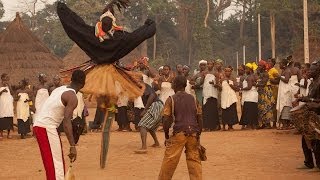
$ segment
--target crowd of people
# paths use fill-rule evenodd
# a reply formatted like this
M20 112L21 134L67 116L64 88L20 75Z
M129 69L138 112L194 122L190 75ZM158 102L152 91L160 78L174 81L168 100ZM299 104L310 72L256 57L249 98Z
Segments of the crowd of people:
M272 129L285 130L294 129L295 125L292 120L292 113L295 108L308 102L317 100L319 86L313 81L320 69L310 70L311 65L294 62L291 56L279 61L279 68L274 67L278 64L275 59L261 60L256 64L255 62L241 65L235 70L230 66L224 65L222 60L200 60L197 68L192 72L190 66L178 64L173 70L169 65L161 66L157 71L149 66L148 58L144 57L137 61L134 66L125 67L132 71L139 72L142 76L138 78L140 82L145 84L145 89L143 95L131 101L125 94L118 94L116 120L119 126L118 131L132 131L130 123L134 124L135 130L140 132L142 145L135 153L147 153L147 132L151 135L154 141L153 147L160 147L156 132L162 123L167 143L169 142L169 129L174 122L174 131L183 127L183 121L181 127L177 127L178 121L170 121L168 116L175 116L180 113L176 118L197 120L198 124L189 123L189 128L183 131L190 131L190 136L197 137L203 132L218 131L233 131L236 124L241 125L241 130L254 129ZM39 85L31 86L28 79L24 79L16 86L9 85L10 79L8 74L2 74L0 92L0 138L4 138L3 131L7 130L7 138L12 138L9 132L13 129L14 103L16 107L16 112L18 132L23 140L30 131L30 126L43 105L53 92L62 86L61 79L57 74L49 84L46 74L39 74ZM87 127L85 118L88 114L85 105L82 92L76 92L78 104L74 110L72 120L82 126L81 135ZM309 168L313 168L312 153L316 153L317 165L320 161L319 146L319 140L308 141L303 135L302 144L306 157L305 165ZM103 98L98 97L95 118L93 122L89 122L89 128L93 130L101 128L105 112L101 106L104 102ZM61 124L57 131L63 132L63 125ZM193 141L194 139L187 139L182 142ZM76 136L75 143L80 139ZM180 104L172 106L173 102ZM172 151L181 149L184 145L178 148ZM162 169L168 169L166 165ZM167 163L165 158L163 164ZM196 169L200 168L195 164ZM309 96L313 93L314 97Z
M16 85L10 84L10 79L9 75L5 73L1 75L0 98L0 139L4 138L4 131L7 131L7 138L11 139L12 137L10 133L16 125L21 138L25 140L26 136L31 136L31 126L35 118L45 102L47 100L54 90L62 86L61 79L59 75L53 76L51 83L48 79L47 75L42 73L38 74L38 80L39 80L37 85L31 85L28 79L23 79ZM73 114L73 119L78 121L79 124L86 124L85 117L88 116L84 103L84 100L81 92L78 92L77 95L78 101L78 105ZM63 132L63 127L61 126L58 128L59 132ZM16 115L17 122L18 123L14 124L14 117Z
M140 59L135 65L127 68L142 73L142 80L146 85L148 90L147 95L154 91L157 97L152 98L164 104L169 97L175 94L172 85L174 78L179 75L184 75L187 79L187 83L186 92L194 96L203 109L203 131L215 131L219 130L230 131L234 130L234 125L240 124L242 130L249 129L276 129L283 130L292 129L293 125L290 122L290 109L299 104L298 97L307 96L312 79L307 74L310 64L301 64L297 62L293 62L291 57L282 60L279 64L279 69L275 68L276 63L276 59L261 60L258 64L254 63L248 63L245 65L241 65L236 69L228 65L224 65L222 60L201 60L198 67L192 72L190 66L177 64L174 69L167 65L161 66L157 73L153 68L148 66L148 58L145 57ZM139 123L149 106L148 101L148 96L144 95L131 102L126 96L120 96L117 103L118 111L116 119L119 127L117 131L132 131L129 123L133 123L136 130L140 132ZM99 116L100 112L98 107L94 123L94 125L99 124L103 116ZM100 126L93 126L94 129ZM241 114L241 118L237 116Z
M169 65L160 66L158 72L148 65L148 57L143 57L132 66L127 68L131 70L141 72L142 76L141 81L146 84L146 90L143 96L131 101L124 95L120 95L118 99L116 120L119 126L118 131L132 131L129 123L133 123L136 130L140 131L141 123L139 127L140 121L154 101L164 104L169 97L175 94L172 85L174 78L179 75L184 75L187 79L187 83L186 92L194 96L203 109L203 131L233 130L235 124L240 124L242 129L269 129L273 128L282 129L289 129L293 128L290 118L290 109L299 104L296 98L307 96L312 79L308 77L308 71L310 64L301 64L297 62L293 62L291 57L282 60L279 64L280 72L275 67L276 63L275 59L270 59L266 61L262 60L257 63L248 63L245 65L240 65L235 71L232 66L224 65L222 60L203 60L199 61L199 65L192 73L190 67L186 65L177 64L173 70ZM19 85L11 86L9 83L9 74L2 74L1 78L2 82L0 92L1 94L0 99L1 103L0 110L0 126L1 132L0 137L3 138L3 129L8 131L7 137L11 139L10 132L13 126L13 104L16 104L17 120L18 131L22 138L31 131L29 127L32 122L32 118L52 92L55 89L62 85L60 77L57 75L49 83L45 74L39 74L39 85L32 86L27 79L22 79ZM93 122L88 124L90 129L99 129L103 118L103 112L100 107L99 98L97 98L97 108L95 117ZM80 117L83 120L87 115L81 91L77 95L80 100L79 107L75 113L74 118ZM62 133L63 129L61 125L58 130ZM151 96L150 102L148 102L150 94ZM161 116L160 110L157 116ZM237 116L241 113L241 117Z

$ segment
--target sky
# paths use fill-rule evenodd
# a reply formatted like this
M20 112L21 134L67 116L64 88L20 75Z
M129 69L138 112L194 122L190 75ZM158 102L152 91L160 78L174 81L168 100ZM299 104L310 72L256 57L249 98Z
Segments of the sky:
M25 3L26 2L31 2L35 0L1 0L4 6L5 12L4 16L0 21L12 21L15 17L16 12L26 12L27 7ZM225 17L223 18L226 18L231 15L235 10L236 8L233 4L232 6L226 9L225 12ZM45 1L48 3L52 3L56 1L57 0L38 0L39 2L37 6L36 7L37 10L41 10L44 6L44 3L40 2L41 1Z
M10 21L14 19L15 17L16 12L26 12L27 7L24 2L31 2L35 0L1 0L3 4L5 11L4 17L1 19L0 20L1 21ZM39 2L37 6L36 5L37 10L39 10L44 7L44 3L40 2L40 0L38 0ZM48 3L52 3L56 1L57 0L44 0L48 2Z

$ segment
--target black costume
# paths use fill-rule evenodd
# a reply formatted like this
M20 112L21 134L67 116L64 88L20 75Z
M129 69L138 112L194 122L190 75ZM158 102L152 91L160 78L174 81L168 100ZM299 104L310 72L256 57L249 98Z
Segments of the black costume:
M147 39L152 37L156 32L156 26L155 22L149 19L145 21L145 24L136 30L131 33L121 30L115 30L113 35L107 33L112 28L112 24L114 20L107 16L101 19L102 24L102 28L108 35L110 39L106 39L102 42L95 35L95 27L86 24L83 19L70 9L64 3L58 2L57 11L58 15L66 33L95 63L100 64L111 64L117 61L125 56Z

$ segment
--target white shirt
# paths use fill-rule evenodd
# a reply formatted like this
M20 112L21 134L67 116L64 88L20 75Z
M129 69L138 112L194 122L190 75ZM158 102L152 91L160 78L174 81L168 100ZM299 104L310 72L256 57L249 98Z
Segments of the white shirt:
M32 126L36 126L46 128L58 128L59 126L62 122L64 118L64 111L65 107L61 99L61 97L63 93L68 91L72 91L75 93L75 89L67 88L66 86L62 86L60 87L55 89L50 96L44 103L43 106L40 110L35 119L34 125Z

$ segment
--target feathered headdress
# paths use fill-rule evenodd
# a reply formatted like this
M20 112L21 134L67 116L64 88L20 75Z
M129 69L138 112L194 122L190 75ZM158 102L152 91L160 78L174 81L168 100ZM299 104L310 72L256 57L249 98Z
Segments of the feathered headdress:
M130 1L128 0L112 0L109 4L108 3L103 11L104 14L105 12L110 11L113 15L114 13L114 6L116 6L120 12L122 8L125 9L129 6Z

